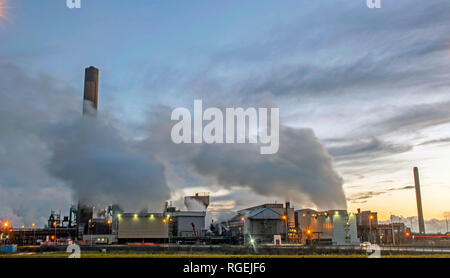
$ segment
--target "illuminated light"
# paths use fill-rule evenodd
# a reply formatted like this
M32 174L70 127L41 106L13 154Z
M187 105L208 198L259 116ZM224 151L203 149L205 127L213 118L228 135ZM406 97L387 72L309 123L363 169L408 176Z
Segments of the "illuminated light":
M10 225L8 224L10 223L6 222L2 225L6 228Z
M303 217L307 216L305 215L307 214L302 214Z
M92 219L89 219L88 222L91 223L92 221Z
M373 220L374 218L373 214L372 216L371 214L369 217L370 220Z
M243 217L241 217L241 221L245 221L245 218Z
M286 214L285 216L284 214L282 217L283 220L286 220L287 218Z
M35 227L37 225L34 223L32 223L32 227Z
M309 236L312 232L309 228L306 232Z
M150 220L154 220L155 219L154 214L151 214L150 216Z
M168 220L171 222L174 220L171 218Z
M167 223L167 219L164 218L162 221L165 225Z
M111 224L111 220L108 219L107 222L108 226L109 225Z
M56 227L57 225L56 220L54 223L53 221L53 226ZM89 222L90 222L90 221L89 220Z
M408 232L406 232L405 235L406 237L410 237L410 233Z
M251 245L252 244L256 243L255 242L255 241L252 237L250 240Z
M20 227L23 229L26 227L23 225Z
M166 218L170 218L170 214L169 213L166 217Z
M138 216L138 214L134 214L134 218L137 218Z

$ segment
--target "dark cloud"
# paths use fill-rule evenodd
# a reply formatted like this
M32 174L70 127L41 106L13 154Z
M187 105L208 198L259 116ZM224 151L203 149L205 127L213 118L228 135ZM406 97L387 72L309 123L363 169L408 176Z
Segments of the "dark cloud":
M431 140L425 141L417 145L420 146L434 144L443 144L450 143L450 137L446 137L448 138L442 138L434 140Z
M403 186L405 187L395 188L389 188L382 191L370 191L362 192L354 194L348 198L346 199L349 201L353 203L365 203L367 200L377 196L383 195L390 192L396 191L400 191L414 189L414 186Z
M448 65L440 58L448 48L448 33L450 29L450 9L447 4L439 0L426 1L398 1L388 4L376 13L359 3L344 2L329 3L325 6L314 3L302 3L304 8L298 20L279 26L258 42L231 49L218 54L212 60L212 64L208 70L214 72L215 68L228 70L234 67L250 68L250 72L240 74L234 91L249 98L254 94L258 95L269 92L277 97L344 96L350 94L379 97L385 94L389 95L389 91L396 90L396 94L412 93L406 89L416 88L434 88L438 86L449 86ZM211 79L211 74L201 72L202 80L207 76Z
M371 138L367 140L359 140L355 142L341 146L337 147L329 147L328 150L330 154L334 157L339 160L346 160L360 158L373 158L378 156L382 156L410 151L413 147L409 146L398 145L387 143L377 138Z
M398 107L394 110L398 111L392 116L384 119L372 125L371 127L376 134L386 134L396 132L402 132L422 129L443 124L450 122L450 101L443 101L445 102L426 103L422 104Z

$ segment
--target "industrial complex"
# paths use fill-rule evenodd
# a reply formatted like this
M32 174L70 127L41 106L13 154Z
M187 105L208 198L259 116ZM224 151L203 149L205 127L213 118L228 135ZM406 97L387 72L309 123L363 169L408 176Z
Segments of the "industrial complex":
M221 244L250 245L259 244L284 245L291 244L315 246L319 245L332 246L357 246L365 242L394 245L410 243L419 240L430 240L448 243L449 235L426 235L422 209L418 167L413 169L415 184L419 224L419 233L414 233L403 223L393 223L385 224L379 223L376 212L359 210L355 212L337 209L335 210L319 211L312 209L295 209L289 202L264 204L240 210L227 220L206 223L207 210L210 203L210 196L207 192L185 197L185 210L174 207L170 202L166 202L163 211L150 212L146 211L136 212L123 211L119 205L114 204L101 208L79 201L77 205L70 208L69 215L64 216L59 212L52 211L44 228L39 228L34 224L30 227L13 227L9 220L2 219L0 238L1 244L34 245L65 245L75 242L81 245L142 244ZM83 115L94 116L98 106L98 91L99 69L90 66L85 72Z

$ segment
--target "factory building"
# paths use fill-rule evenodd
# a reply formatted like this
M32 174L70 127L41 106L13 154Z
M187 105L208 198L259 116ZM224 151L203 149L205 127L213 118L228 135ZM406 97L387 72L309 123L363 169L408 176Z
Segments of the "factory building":
M288 201L284 207L283 204L265 204L258 206L248 208L238 211L236 216L225 222L220 223L231 237L235 238L238 242L245 243L252 241L260 243L273 243L275 236L280 236L283 242L293 242L297 240L297 234L295 228L294 210Z
M204 237L206 232L205 227L205 220L206 212L196 211L176 211L171 214L171 218L172 220L170 224L171 229L170 234L172 238L191 238L196 240L200 237Z
M184 199L184 203L188 211L201 211L205 212L207 209L210 203L210 198L209 193L203 192L205 193L196 193L195 195L191 196L186 196Z
M349 213L345 210L330 210L321 212L310 209L295 210L295 217L297 228L299 232L301 241L304 244L344 245L356 245L360 243L357 233L356 217L353 213Z
M167 201L163 213L113 213L114 221L114 227L113 231L117 234L118 242L199 242L201 238L206 235L205 224L206 209L209 204L209 195L205 194L197 194L194 196L188 196L185 198L190 199L189 204L195 203L196 211L189 210L187 211L181 211L170 205Z
M378 224L377 228L377 232L379 235L379 239L378 244L384 244L395 245L408 243L412 240L411 233L411 229L407 227L404 223L391 223L389 224Z
M357 222L357 226L358 236L362 242L370 242L374 243L378 242L379 237L378 228L377 230L378 224L378 219L377 214L376 212L368 211L362 211L358 208L358 213L356 214Z
M120 242L165 242L169 237L169 222L173 220L169 216L163 213L123 213L117 215L115 222L117 229L117 237Z

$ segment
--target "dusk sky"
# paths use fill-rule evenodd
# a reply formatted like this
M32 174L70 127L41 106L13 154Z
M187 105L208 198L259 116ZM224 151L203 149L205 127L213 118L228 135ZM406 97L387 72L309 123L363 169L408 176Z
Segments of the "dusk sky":
M51 208L66 210L75 200L76 184L85 182L93 187L97 177L79 180L69 158L83 157L75 147L67 150L60 146L76 146L78 142L71 142L78 124L74 119L81 117L84 69L91 65L100 69L99 107L99 126L91 138L106 141L103 155L133 168L129 176L107 177L116 181L148 177L149 207L162 206L166 198L181 207L184 194L207 191L212 195L211 211L235 210L266 202L290 200L298 208L365 210L378 211L380 219L388 219L390 214L407 217L417 215L412 167L419 166L421 178L424 217L442 219L450 212L450 2L441 0L383 0L381 9L368 9L365 0L288 0L278 1L260 0L238 1L210 0L177 1L173 0L82 0L82 9L68 9L64 0L0 0L0 113L0 208L5 217L11 217L18 223L27 223L38 217L43 223ZM170 111L178 106L192 108L194 99L202 99L206 106L229 107L279 107L283 130L280 136L280 153L264 162L249 150L225 146L223 150L213 150L214 146L170 146ZM125 193L131 200L141 187L137 185ZM115 165L107 165L102 173L114 172ZM105 186L112 196L123 192ZM100 157L93 165L101 165Z

